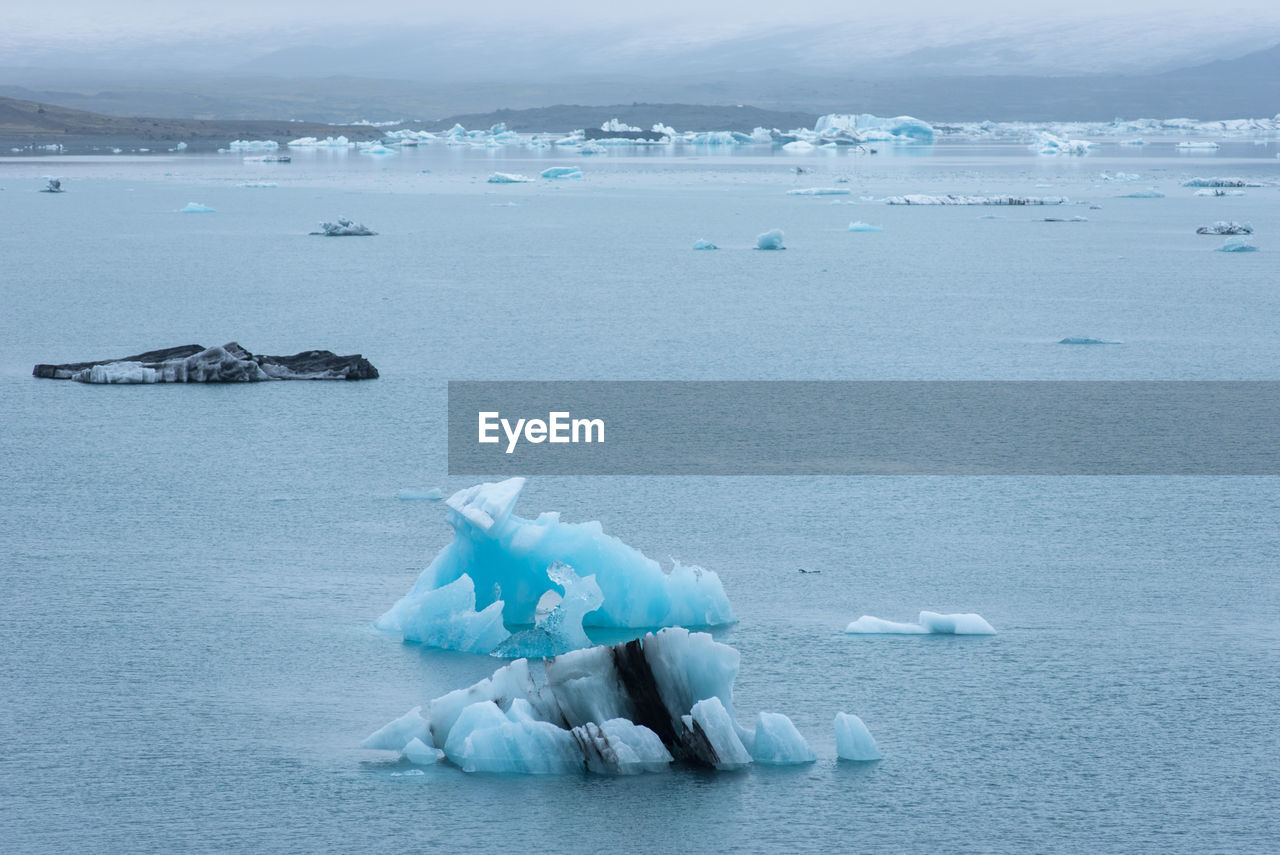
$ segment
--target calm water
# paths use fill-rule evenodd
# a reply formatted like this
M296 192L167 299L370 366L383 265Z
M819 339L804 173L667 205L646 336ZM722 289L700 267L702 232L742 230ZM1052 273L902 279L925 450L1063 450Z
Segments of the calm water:
M0 160L0 849L16 852L328 852L537 849L567 852L1269 852L1280 838L1280 483L1268 478L541 479L530 483L519 508L593 520L654 557L696 562L719 572L742 622L720 635L743 653L736 702L743 720L761 709L789 713L822 759L812 766L717 775L683 771L628 779L471 777L447 766L405 776L410 767L356 747L364 735L414 705L491 673L497 660L405 646L369 628L449 537L439 504L396 501L398 488L471 484L445 475L445 382L450 379L1227 379L1280 379L1280 188L1249 189L1243 197L1197 198L1179 182L1198 174L1280 179L1275 145L1228 144L1215 156L1181 156L1157 143L1140 152L1050 160L1020 147L939 146L910 155L565 156L425 149L390 158L306 152L287 165L243 164L238 156ZM152 347L234 340L263 353L318 347L366 354L384 375L373 383L106 388L31 379L32 363L118 356ZM980 612L1001 631L995 638L851 637L841 629L861 614L908 620L920 609ZM1063 194L1086 203L1065 208L894 208L858 199L911 192ZM836 764L831 719L841 709L864 717L886 756L879 764ZM1221 218L1253 222L1261 253L1226 255L1193 229ZM494 169L532 174L551 163L582 163L584 181L507 186L483 183ZM336 241L306 236L321 218L363 219L379 237ZM788 197L791 187L827 186L847 176L852 197ZM788 252L749 252L757 232L784 229ZM1064 335L1122 340L1107 347L1056 346ZM67 194L35 194L43 174L63 176ZM848 234L851 219L885 226L884 233ZM191 200L217 208L207 216L174 213ZM1155 185L1166 199L1114 198ZM1138 182L1102 183L1115 170L1142 174ZM721 252L690 252L697 237L718 242ZM1043 223L1041 217L1078 215L1088 223Z

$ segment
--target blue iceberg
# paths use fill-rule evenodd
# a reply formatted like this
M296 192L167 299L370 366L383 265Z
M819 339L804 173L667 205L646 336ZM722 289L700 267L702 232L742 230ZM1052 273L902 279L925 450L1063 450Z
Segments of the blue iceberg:
M773 229L757 236L757 249L773 251L786 249L783 243L783 232L778 229Z
M692 249L701 251L718 249L718 246L708 240L700 239L694 243Z
M1257 251L1258 247L1252 244L1247 237L1229 237L1217 251L1234 253L1243 252L1250 252Z
M972 613L942 614L921 610L916 623L896 622L865 615L850 623L844 631L849 634L942 634L965 635L993 635L997 632L988 622L979 615Z
M539 175L545 179L575 179L582 178L583 174L580 168L576 166L554 166L543 170Z
M865 762L883 759L874 739L865 724L859 716L841 712L836 715L834 723L837 748L837 755L839 759Z
M854 221L849 224L848 231L853 232L878 232L883 231L883 227L874 225L860 221Z

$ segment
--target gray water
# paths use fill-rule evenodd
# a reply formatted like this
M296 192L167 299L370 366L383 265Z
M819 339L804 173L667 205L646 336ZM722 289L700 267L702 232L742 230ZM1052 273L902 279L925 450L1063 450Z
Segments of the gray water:
M1280 379L1279 188L1247 189L1245 197L1198 198L1179 181L1200 174L1280 179L1274 143L1188 157L1154 143L1144 152L1053 160L1016 146L935 146L915 155L617 154L596 158L424 149L388 158L310 152L287 165L246 164L234 156L0 159L0 849L16 852L689 851L1270 852L1280 836L1279 484L1270 478L553 478L530 481L518 510L592 520L653 557L697 563L719 572L741 623L717 635L743 653L735 705L746 722L759 710L788 713L821 758L813 766L716 774L682 770L627 779L469 776L447 766L423 770L357 747L364 735L412 706L489 674L499 661L402 644L370 628L450 536L438 503L396 501L397 489L471 484L445 475L445 381L456 379ZM260 353L319 347L366 354L383 373L376 382L110 388L31 379L32 363L113 357L153 347L235 340ZM846 637L843 626L863 613L904 621L921 609L979 612L1001 631L995 638ZM897 208L858 199L910 192L1062 194L1089 204L1057 208ZM831 720L842 709L863 716L886 757L874 765L836 762ZM1260 253L1226 255L1193 229L1221 218L1253 222ZM584 181L495 186L484 177L569 162L584 166ZM322 218L362 219L378 237L336 241L306 236ZM845 176L855 205L784 194ZM784 229L788 252L751 252L757 232ZM1119 340L1101 348L1055 345L1064 335ZM45 173L64 177L65 195L36 194ZM1143 174L1138 183L1101 183L1115 169ZM850 219L885 226L884 233L847 233ZM207 216L175 213L190 200L218 209ZM1114 198L1153 185L1166 199ZM720 252L690 252L697 237L718 242ZM1040 223L1058 215L1089 217L1086 223Z

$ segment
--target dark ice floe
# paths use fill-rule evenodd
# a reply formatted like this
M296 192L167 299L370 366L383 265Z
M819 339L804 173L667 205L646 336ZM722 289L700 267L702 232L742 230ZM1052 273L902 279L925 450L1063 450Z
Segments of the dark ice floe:
M197 344L148 352L119 359L63 364L37 364L33 370L33 376L51 379L69 379L92 384L217 383L252 382L280 380L357 380L378 378L378 371L361 355L340 356L328 351L306 351L290 356L255 355L233 342L220 347L205 348Z
M1069 202L1068 197L1030 197L1003 195L999 196L941 195L909 194L908 195L887 197L885 203L891 205L967 206L1028 206L1061 205Z
M1221 177L1201 178L1197 177L1183 182L1181 186L1186 187L1209 188L1231 188L1262 187L1267 185L1262 182L1236 177Z
M377 234L364 225L345 218L340 218L335 222L321 222L321 230L317 232L311 232L312 235L331 236L372 236Z
M1201 226L1196 229L1196 234L1207 235L1248 235L1253 233L1253 227L1248 224L1243 224L1233 221L1218 221L1209 226Z
M521 658L495 671L491 677L413 709L368 737L361 747L397 751L414 763L417 756L432 764L441 754L464 771L530 774L630 774L661 771L674 763L724 770L739 769L752 763L792 764L813 762L815 755L786 715L760 713L753 730L739 726L734 717L733 686L739 667L739 652L705 634L671 627L633 641L572 651L537 663Z

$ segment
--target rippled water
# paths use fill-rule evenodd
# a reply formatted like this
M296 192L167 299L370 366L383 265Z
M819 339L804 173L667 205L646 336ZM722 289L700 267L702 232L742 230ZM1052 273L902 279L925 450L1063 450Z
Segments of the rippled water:
M1280 483L1266 478L572 478L531 481L519 508L593 520L654 557L699 563L719 572L742 622L719 635L743 653L736 702L743 719L763 709L790 714L821 758L814 766L716 775L687 771L627 779L471 777L449 767L414 770L357 744L367 733L421 701L489 674L497 660L404 646L369 627L449 537L438 503L396 501L400 488L467 485L445 475L445 382L450 379L581 378L1280 379L1279 188L1212 200L1178 185L1196 174L1280 179L1274 144L1188 157L1155 143L1141 153L1050 159L1017 147L947 145L879 157L643 154L591 158L425 149L388 158L308 152L281 166L211 156L0 161L0 591L0 845L12 852L345 852L537 848L552 851L1268 852L1279 835ZM151 347L236 340L255 351L283 353L314 347L366 354L383 373L376 383L106 388L31 379L31 363L117 356ZM843 625L862 614L907 620L921 609L980 612L1001 631L995 638L845 637ZM858 199L910 192L1062 194L1087 203L1066 208L897 208ZM877 764L835 763L831 718L841 709L864 717L886 757ZM1253 222L1261 253L1226 255L1193 229L1221 218ZM488 186L487 174L581 162L583 181ZM305 234L337 215L365 221L378 237L330 241ZM845 176L851 197L787 197L787 188L833 185ZM750 252L756 233L783 228L788 252ZM1123 341L1099 348L1055 345L1066 335ZM66 194L36 194L42 174L62 175ZM1143 175L1138 183L1102 183L1116 169ZM851 219L885 226L882 233L847 233ZM216 208L215 214L176 214L190 200ZM1114 198L1153 185L1165 199ZM690 252L695 238L713 239L720 252ZM1064 213L1085 223L1041 223Z

